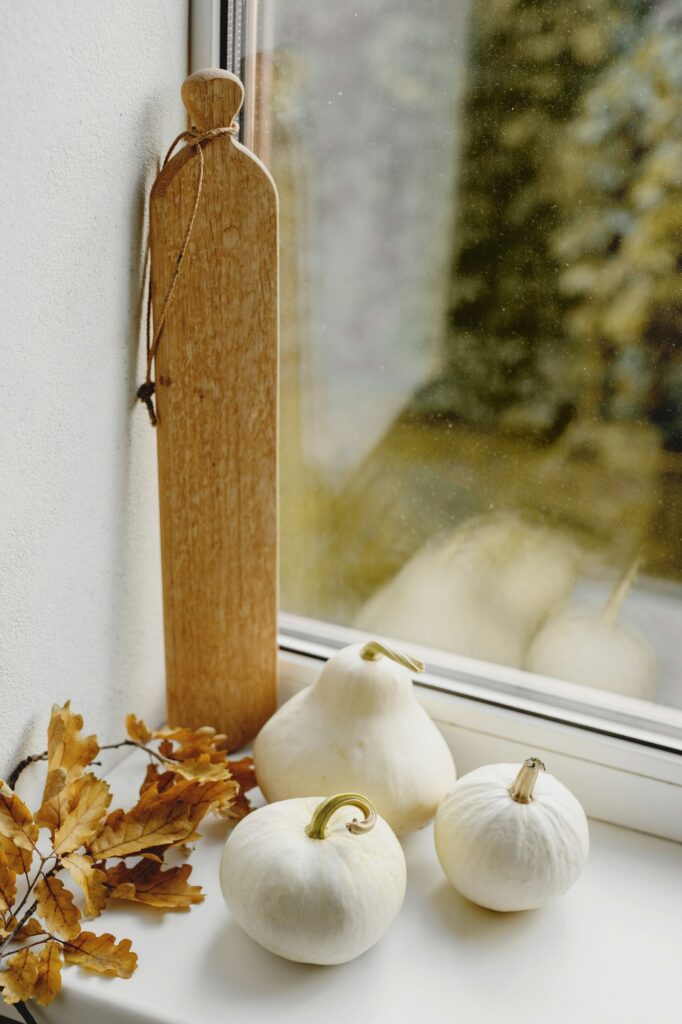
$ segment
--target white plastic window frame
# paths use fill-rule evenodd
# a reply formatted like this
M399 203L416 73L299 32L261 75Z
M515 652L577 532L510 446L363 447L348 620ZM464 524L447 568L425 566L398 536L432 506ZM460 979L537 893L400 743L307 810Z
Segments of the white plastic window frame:
M415 682L420 701L439 726L451 746L460 775L484 763L500 761L519 762L530 754L540 755L550 770L576 793L590 817L682 842L682 712L649 703L559 682L501 666L491 665L409 644L428 668ZM240 75L245 83L246 97L240 132L247 146L252 136L255 79L253 62L258 16L258 0L190 0L190 70L219 65ZM282 700L315 681L327 659L339 648L360 638L356 631L284 613L280 617L280 687Z

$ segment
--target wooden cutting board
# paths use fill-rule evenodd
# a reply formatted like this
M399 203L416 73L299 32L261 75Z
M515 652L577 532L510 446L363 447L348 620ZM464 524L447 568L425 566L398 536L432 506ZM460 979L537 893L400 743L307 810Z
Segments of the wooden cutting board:
M156 357L157 436L168 710L170 724L211 725L227 735L231 750L252 738L275 708L277 647L278 207L275 185L262 163L230 135L224 135L202 143L205 164L202 191L188 249L168 309ZM159 317L195 201L199 159L194 146L188 145L171 158L153 185L150 213L152 298L155 320ZM192 124L200 130L230 125L242 105L243 87L228 71L210 70L195 73L183 83L182 96Z

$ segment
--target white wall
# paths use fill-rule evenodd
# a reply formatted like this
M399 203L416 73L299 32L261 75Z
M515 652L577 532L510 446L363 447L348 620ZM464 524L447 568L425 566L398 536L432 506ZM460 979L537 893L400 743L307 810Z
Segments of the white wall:
M142 373L139 327L146 198L157 158L185 123L178 90L187 70L187 0L0 0L0 614L0 772L6 772L23 753L42 749L51 703L69 698L103 740L123 736L122 716L130 709L157 721L164 713L162 626L154 434L143 409L133 401Z

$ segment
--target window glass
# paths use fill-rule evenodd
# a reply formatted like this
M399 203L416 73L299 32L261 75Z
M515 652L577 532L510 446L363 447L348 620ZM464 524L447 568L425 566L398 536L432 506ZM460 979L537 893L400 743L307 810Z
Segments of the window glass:
M254 146L271 168L280 190L282 299L281 502L282 609L383 634L467 657L681 708L682 486L682 5L676 0L476 0L422 4L400 0L315 5L305 0L260 1Z

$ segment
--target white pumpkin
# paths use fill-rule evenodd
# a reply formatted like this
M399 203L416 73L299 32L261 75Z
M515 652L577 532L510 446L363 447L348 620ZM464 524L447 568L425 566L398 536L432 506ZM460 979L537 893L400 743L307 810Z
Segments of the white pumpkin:
M224 899L235 920L249 936L266 949L289 960L318 964L336 964L352 960L373 945L387 929L402 907L406 885L406 866L402 849L392 830L376 813L370 801L358 794L342 794L323 800L319 796L288 800L262 807L243 819L228 838L220 866L220 880ZM364 820L357 821L356 807L363 811Z
M498 911L518 911L538 907L565 893L580 876L588 856L589 836L586 816L580 804L567 788L544 771L544 764L533 756L522 765L498 764L479 768L461 778L439 807L435 824L436 851L442 867L451 884L466 898L482 906Z
M254 759L259 785L269 802L316 793L327 795L350 790L367 794L379 812L397 834L403 834L426 825L432 819L440 801L456 780L455 766L446 741L415 698L410 672L423 671L423 665L389 646L373 641L344 648L328 661L315 684L294 696L265 724L254 744Z
M530 671L550 677L643 699L651 699L655 692L658 674L658 663L653 647L642 633L618 619L620 609L633 581L637 568L636 562L618 583L603 609L595 611L584 607L568 607L550 617L534 639L526 659L526 666Z

